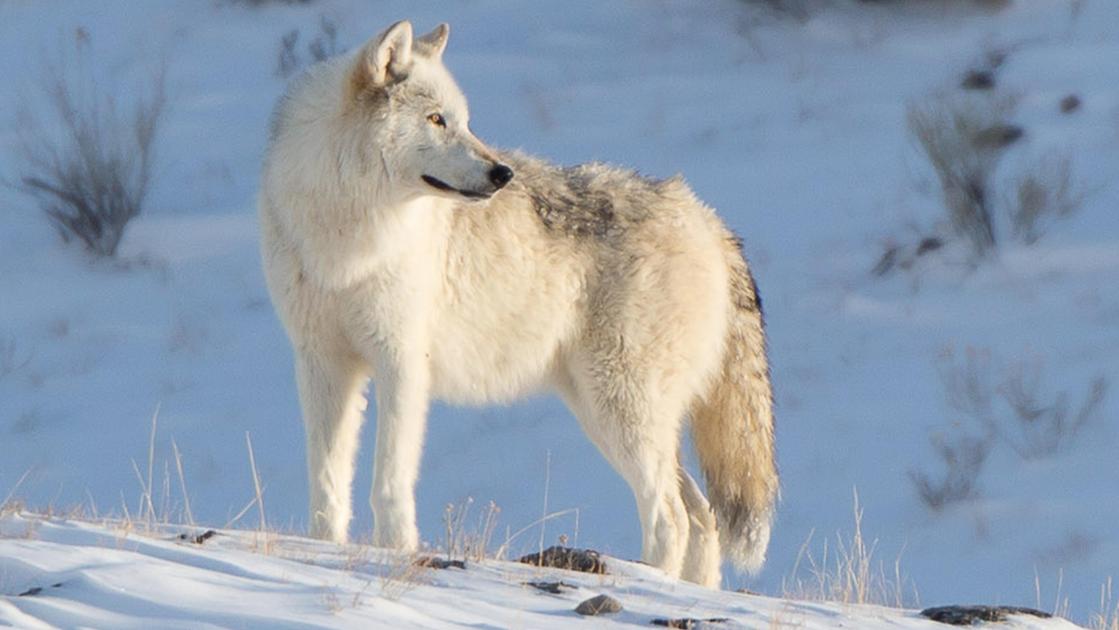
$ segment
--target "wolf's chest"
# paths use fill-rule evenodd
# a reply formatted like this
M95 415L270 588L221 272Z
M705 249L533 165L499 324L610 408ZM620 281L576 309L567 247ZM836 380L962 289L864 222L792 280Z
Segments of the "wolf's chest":
M506 250L506 256L487 256L493 251L478 243L472 261L449 265L436 296L430 328L430 365L437 396L452 402L474 403L511 400L541 386L546 379L562 346L575 334L583 318L584 282L573 261L558 266L538 255L516 256Z

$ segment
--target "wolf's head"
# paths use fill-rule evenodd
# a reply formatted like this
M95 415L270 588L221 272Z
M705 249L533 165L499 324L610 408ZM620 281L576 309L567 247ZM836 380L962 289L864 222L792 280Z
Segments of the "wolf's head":
M361 125L372 137L365 139L380 150L380 159L389 183L397 195L407 196L433 194L459 199L486 199L506 185L513 178L513 171L470 131L466 99L441 61L450 28L443 23L426 35L414 39L411 23L401 20L367 43L353 59L348 78L347 97L355 107L355 115L365 118L368 124Z

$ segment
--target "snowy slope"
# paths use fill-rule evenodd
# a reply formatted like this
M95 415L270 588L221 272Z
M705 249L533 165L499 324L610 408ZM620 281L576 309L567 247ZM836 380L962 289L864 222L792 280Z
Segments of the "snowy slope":
M852 529L852 492L859 492L865 537L878 540L877 557L891 566L896 555L922 606L963 600L1032 605L1067 601L1077 621L1096 609L1100 584L1118 572L1119 405L1113 392L1061 452L1031 461L996 443L973 497L934 514L918 500L909 473L941 470L928 438L970 429L949 403L940 374L975 349L988 360L992 385L1021 360L1043 366L1037 389L1046 401L1063 392L1079 402L1096 376L1119 384L1119 188L1119 4L1106 0L1073 3L1020 0L995 15L976 14L930 2L918 11L838 2L802 21L729 0L694 6L685 2L437 3L340 1L256 9L205 0L0 2L0 112L14 112L25 99L35 110L44 63L70 50L81 27L99 80L125 98L165 58L171 103L150 207L125 236L122 265L90 261L75 247L63 245L29 201L4 190L0 202L0 491L41 509L81 506L86 514L136 511L140 485L132 462L146 475L151 417L159 406L154 459L156 504L178 515L184 506L171 444L178 445L194 518L213 527L225 524L254 496L244 436L251 434L270 523L301 532L306 526L302 435L286 340L271 310L259 269L253 196L270 108L284 83L275 73L280 38L297 27L302 57L324 14L338 25L340 46L354 47L395 19L409 17L420 30L448 20L453 28L446 59L471 102L474 131L493 145L522 148L562 163L607 159L662 177L678 172L742 234L765 300L778 405L778 444L784 489L768 565L756 579L728 575L727 586L780 595L806 542L818 556L824 537ZM943 214L932 172L905 130L906 104L948 88L991 51L1009 51L998 82L1020 96L1014 120L1027 130L1004 164L1005 177L1048 154L1069 154L1086 195L1082 210L1032 247L1011 246L973 273L942 258L916 272L875 279L869 272L887 244L930 230ZM549 543L561 535L625 559L639 556L640 534L630 494L555 399L544 397L511 407L433 409L418 496L423 538L438 542L446 504L497 502L502 527L515 531L554 511L542 535ZM18 177L13 115L0 121L0 177ZM352 531L358 537L372 527L368 508L358 504ZM1082 97L1080 111L1062 115L1056 103L1069 92ZM360 470L371 471L368 427ZM355 496L368 494L369 474L360 473Z
M0 529L7 537L0 540L0 623L21 627L184 628L217 627L266 628L568 628L581 621L574 608L585 599L604 593L622 602L621 613L594 617L594 627L649 627L653 619L721 619L702 628L795 628L930 629L949 627L906 611L879 607L797 602L680 584L645 566L606 558L609 575L592 575L502 561L467 562L464 569L410 569L410 558L358 546L341 547L289 536L263 538L248 532L219 532L200 545L179 540L174 532L138 536L116 527L66 521L11 517L0 520ZM1056 630L1076 627L1064 620L1013 615L1000 628ZM543 593L527 582L564 582L558 594Z

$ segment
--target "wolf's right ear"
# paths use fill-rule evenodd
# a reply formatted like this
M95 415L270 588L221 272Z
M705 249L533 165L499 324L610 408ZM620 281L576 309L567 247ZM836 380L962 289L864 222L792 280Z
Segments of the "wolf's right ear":
M355 92L359 93L366 88L382 87L405 76L412 64L412 51L413 35L411 23L405 20L395 23L379 35L368 42L359 53L352 74L352 82Z

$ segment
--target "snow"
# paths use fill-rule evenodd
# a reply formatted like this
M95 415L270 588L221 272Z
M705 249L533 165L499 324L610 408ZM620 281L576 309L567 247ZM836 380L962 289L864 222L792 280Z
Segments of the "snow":
M253 526L256 513L229 523L254 495L244 434L251 435L269 523L298 534L306 528L302 434L287 342L270 306L259 268L254 198L269 112L284 83L275 73L281 36L297 27L302 58L323 14L338 24L340 46L354 47L395 19L411 18L420 32L446 20L453 27L446 60L471 102L473 129L491 145L522 148L561 163L606 159L661 177L679 172L742 235L765 301L776 394L782 497L767 566L757 578L728 574L725 585L780 597L805 543L818 556L825 538L851 536L853 491L864 511L861 528L891 572L895 556L917 595L908 605L978 602L1067 608L1079 623L1098 609L1099 588L1118 568L1119 407L1114 390L1119 380L1119 191L1114 184L1119 162L1119 4L1109 0L1064 3L1021 0L990 14L938 2L905 7L834 2L801 20L740 1L613 3L438 3L337 1L253 9L229 2L170 0L147 2L0 1L0 178L20 174L14 113L23 102L40 112L43 69L73 51L79 26L89 38L89 67L125 101L165 59L170 102L150 204L124 237L120 263L90 261L75 245L63 245L30 200L0 191L0 499L8 494L38 511L136 512L155 409L154 498L177 521L184 508L171 444L178 446L194 518L210 526ZM11 595L42 580L67 584L46 598L0 598L0 618L17 625L191 625L353 625L381 618L405 625L483 624L534 627L568 623L576 601L526 592L520 567L488 561L460 576L451 569L393 601L371 592L335 616L322 601L332 584L345 602L369 580L369 571L339 570L339 550L284 536L276 554L251 553L252 535L230 532L200 549L83 524L22 516L35 530L28 539L0 536L0 593ZM542 397L509 407L433 408L417 497L422 537L438 546L445 505L497 503L501 530L529 528L515 554L562 536L622 559L640 556L640 531L629 490L586 440L558 400ZM994 259L971 271L947 253L881 279L869 273L887 243L914 241L944 216L935 176L906 130L906 105L948 89L992 51L1008 51L997 82L1019 98L1013 120L1027 131L997 172L1000 186L1049 156L1068 156L1085 197L1078 215L1052 224L1036 246L1007 243ZM1066 393L1075 409L1096 377L1113 385L1085 426L1055 454L1026 460L997 440L979 477L977 496L932 513L917 498L909 473L942 471L928 438L976 431L973 421L950 405L941 374L965 365L969 350L984 359L992 389L1018 365L1037 365L1040 401ZM701 591L629 564L617 585L586 581L579 595L619 588L628 611L619 621L642 623L665 599L694 616L724 616L762 628L785 607L807 626L907 627L920 623L908 613L847 608ZM355 496L368 495L372 431L367 425ZM351 533L367 536L372 524L368 507L359 498ZM1073 92L1082 108L1063 115L1057 102ZM1008 414L995 391L994 409L1003 422Z
M800 602L727 591L718 591L678 582L640 564L606 558L608 575L595 575L503 561L466 562L465 569L414 568L412 557L357 545L341 546L294 537L243 531L220 531L201 544L185 541L171 530L136 533L117 523L94 524L35 517L10 517L0 520L0 593L0 622L27 628L89 626L111 628L189 628L212 627L306 628L568 628L581 617L573 611L580 601L605 593L622 602L622 612L596 617L596 627L649 626L653 619L727 619L702 628L814 628L912 629L945 627L913 612L865 605ZM1064 620L1013 615L1004 628L1056 630L1076 627ZM564 582L558 594L543 593L528 582Z

